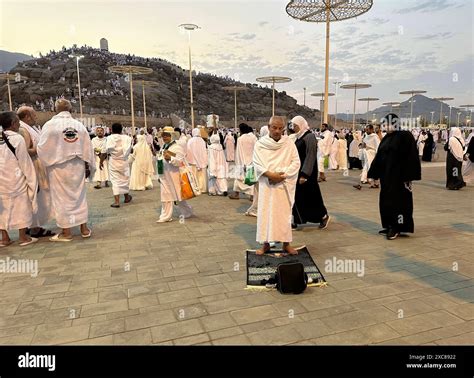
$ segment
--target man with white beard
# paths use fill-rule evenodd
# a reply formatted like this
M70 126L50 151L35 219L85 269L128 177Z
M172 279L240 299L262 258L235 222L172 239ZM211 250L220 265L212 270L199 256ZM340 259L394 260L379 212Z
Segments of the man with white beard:
M99 167L96 171L92 181L96 183L95 189L101 189L103 183L105 183L105 187L108 187L109 174L108 169L108 159L106 155L105 162L100 169L100 159L103 149L104 151L107 139L104 135L104 127L98 126L95 131L96 135L91 141L93 146L95 155L96 167Z
M33 219L33 213L37 211L36 198L38 185L34 166L28 154L27 147L23 138L18 132L20 125L19 117L13 112L0 113L0 127L2 127L2 131L0 135L0 228L2 235L0 247L5 247L12 243L8 233L9 230L18 229L20 246L26 246L38 241L38 239L30 237L26 234L28 226L31 226Z
M328 124L323 123L321 131L321 138L318 142L318 158L317 156L318 163L319 177L318 182L326 181L325 171L324 164L325 158L329 156L334 139L333 135L329 128Z
M129 193L130 175L130 167L128 162L128 158L132 149L132 138L127 135L122 134L123 128L120 123L114 123L112 126L112 134L108 137L104 148L101 155L100 167L103 167L103 163L106 156L109 155L109 171L110 179L114 196L114 202L111 207L116 208L120 208L120 195L124 194L124 203L128 203L131 202L132 198Z
M256 143L254 152L253 161L259 185L257 225L257 242L263 243L263 247L255 253L261 255L270 250L270 242L279 241L283 243L283 250L290 254L298 254L297 250L290 246L292 239L291 220L297 179L300 166L300 160L296 146L287 136L283 135L285 127L284 117L275 116L270 119L269 126L269 135L262 138Z
M208 159L208 155L205 142L201 135L201 130L198 128L194 128L192 131L192 138L187 142L186 160L190 166L191 169L198 182L199 188L202 194L203 193L207 192L207 173Z
M83 124L73 118L71 114L72 106L68 100L61 98L56 101L55 106L57 114L49 121L44 124L37 148L39 158L47 170L50 186L53 213L57 223L58 227L62 228L62 232L49 239L53 242L68 242L72 241L71 227L80 226L82 238L89 238L93 232L87 227L88 215L88 207L86 197L86 190L85 179L95 172L95 156L89 134Z
M19 133L24 137L29 155L34 165L39 187L39 191L37 194L37 199L38 211L33 216L32 227L29 231L31 236L35 238L52 236L55 234L50 230L45 230L42 226L47 224L51 219L51 198L49 184L45 167L41 164L37 154L37 145L39 141L41 130L36 126L37 120L36 111L31 107L23 106L18 109L17 114L20 119L20 126Z

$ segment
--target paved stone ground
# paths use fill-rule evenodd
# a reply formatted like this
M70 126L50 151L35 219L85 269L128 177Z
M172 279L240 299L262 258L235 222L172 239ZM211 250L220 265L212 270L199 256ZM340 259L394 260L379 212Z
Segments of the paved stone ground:
M118 209L109 208L113 196L110 189L88 190L93 235L90 241L75 237L73 244L43 242L23 249L16 245L0 250L0 258L38 259L40 272L36 279L24 274L0 274L0 344L156 344L171 345L194 344L220 345L237 344L310 344L314 345L343 344L472 344L474 340L474 321L473 190L451 191L444 190L444 169L439 162L423 168L423 181L415 184L415 212L416 234L390 242L379 234L378 191L364 188L360 193L351 187L357 180L358 171L345 178L341 173L328 173L329 180L321 186L326 204L333 218L329 228L323 231L309 227L294 233L295 245L307 245L318 266L324 271L326 259L363 259L365 264L365 275L360 277L355 273L325 273L328 283L326 288L310 288L300 296L284 296L275 291L257 292L246 291L245 249L257 247L255 241L256 219L242 215L251 202L203 196L191 201L197 215L183 223L156 224L159 210L159 189L134 194L133 202ZM238 262L240 270L234 271Z

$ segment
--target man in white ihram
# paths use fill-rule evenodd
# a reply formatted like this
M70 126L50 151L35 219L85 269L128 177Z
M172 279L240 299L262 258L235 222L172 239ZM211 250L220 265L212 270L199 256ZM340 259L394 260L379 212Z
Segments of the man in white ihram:
M92 231L87 227L88 215L88 207L86 197L86 188L85 179L95 172L95 159L93 147L87 130L83 124L71 116L72 106L68 100L61 98L56 101L55 106L57 114L49 121L44 124L37 147L38 157L46 168L49 180L53 213L58 227L62 228L62 232L49 239L53 242L68 242L72 241L71 227L80 226L82 238L90 238Z
M262 138L256 143L253 158L253 162L259 187L258 200L257 233L257 242L263 243L263 247L255 253L261 255L270 250L270 242L279 241L283 242L283 250L290 254L298 254L297 250L290 246L292 239L291 219L296 187L296 183L300 166L300 160L297 149L293 141L283 134L285 127L285 121L283 117L274 116L269 121L269 135Z

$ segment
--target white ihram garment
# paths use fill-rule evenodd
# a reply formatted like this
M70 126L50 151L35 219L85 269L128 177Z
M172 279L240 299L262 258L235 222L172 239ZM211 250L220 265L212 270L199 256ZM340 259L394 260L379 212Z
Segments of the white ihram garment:
M15 132L7 130L5 134L15 150L15 154L11 151L5 142L0 143L0 229L5 230L22 229L31 226L33 219L33 213L37 211L37 207L36 198L38 185L34 165L28 153L26 145L22 136Z
M201 193L207 192L207 176L208 156L206 145L204 141L201 136L200 129L196 128L192 131L193 136L187 143L186 159L190 167L198 182Z
M109 181L108 163L108 159L104 160L103 169L99 169L100 163L100 156L102 152L105 148L107 139L106 137L98 138L100 137L94 137L91 142L94 149L96 165L96 171L92 181L100 183L101 182L105 182Z
M318 150L317 154L318 166L318 170L321 174L325 172L324 163L326 157L329 156L331 149L332 143L334 139L334 137L331 131L327 130L325 130L321 135L322 140L321 138L318 142Z
M223 193L228 191L227 176L228 178L228 164L226 160L222 145L220 144L220 140L219 135L215 134L210 137L211 144L208 149L209 157L209 164L208 168L209 180L209 193L212 194L222 195Z
M52 219L51 206L51 196L49 182L46 170L36 154L35 156L30 156L34 166L38 182L39 190L37 194L37 202L38 210L33 215L32 227L40 227L48 223ZM22 121L20 121L20 126L28 132L31 140L31 145L26 148L36 148L39 141L41 131L36 127L30 126Z
M183 149L176 142L172 142L170 146L166 149L176 155L169 162L162 158L164 149L160 150L158 159L163 159L163 174L159 175L161 203L162 207L159 221L163 222L171 220L173 212L173 202L178 202L178 207L183 217L188 218L193 214L191 206L186 201L182 201L181 192L181 180L179 167L182 166L185 157Z
M300 161L297 149L294 143L285 135L277 142L268 136L265 136L256 143L254 152L253 161L259 185L258 202L257 231L256 240L260 243L276 241L285 242L292 242L291 218L297 179L300 166ZM282 182L274 185L270 184L268 178L262 175L267 171L276 172L284 172L287 178Z
M252 133L247 133L242 135L238 138L235 156L235 169L234 178L235 178L233 191L237 192L241 192L249 195L253 195L254 190L253 186L249 186L244 183L245 177L245 168L252 164L253 155L255 146L257 140L256 136Z
M139 135L137 138L138 142L134 147L132 156L133 160L131 171L130 184L130 190L141 191L153 188L152 178L154 173L153 159L153 155L150 147L147 143L145 136Z
M226 160L229 162L233 162L235 159L235 140L233 135L229 132L226 136L224 141L225 147Z
M132 147L132 138L126 135L113 134L108 137L105 147L104 152L105 153L109 154L109 174L113 192L114 195L127 194L129 193L130 174L130 167L128 162L128 158Z
M44 124L37 148L39 158L47 170L51 192L52 210L59 228L69 228L87 223L88 217L88 207L86 197L85 172L85 163L89 164L91 175L95 174L95 159L93 147L87 130L82 123L74 119L69 112L63 111L56 115L49 121Z

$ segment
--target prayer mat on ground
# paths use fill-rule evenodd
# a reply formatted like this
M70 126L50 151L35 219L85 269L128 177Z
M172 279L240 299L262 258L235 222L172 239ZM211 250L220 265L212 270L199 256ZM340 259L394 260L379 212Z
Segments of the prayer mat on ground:
M264 290L274 290L275 288L270 286L266 286L268 280L275 277L277 266L282 263L295 262L299 262L303 264L305 272L308 276L309 282L307 287L327 286L326 281L323 275L311 256L306 246L298 247L298 255L290 255L280 249L272 249L263 255L256 255L255 250L247 250L247 289Z

